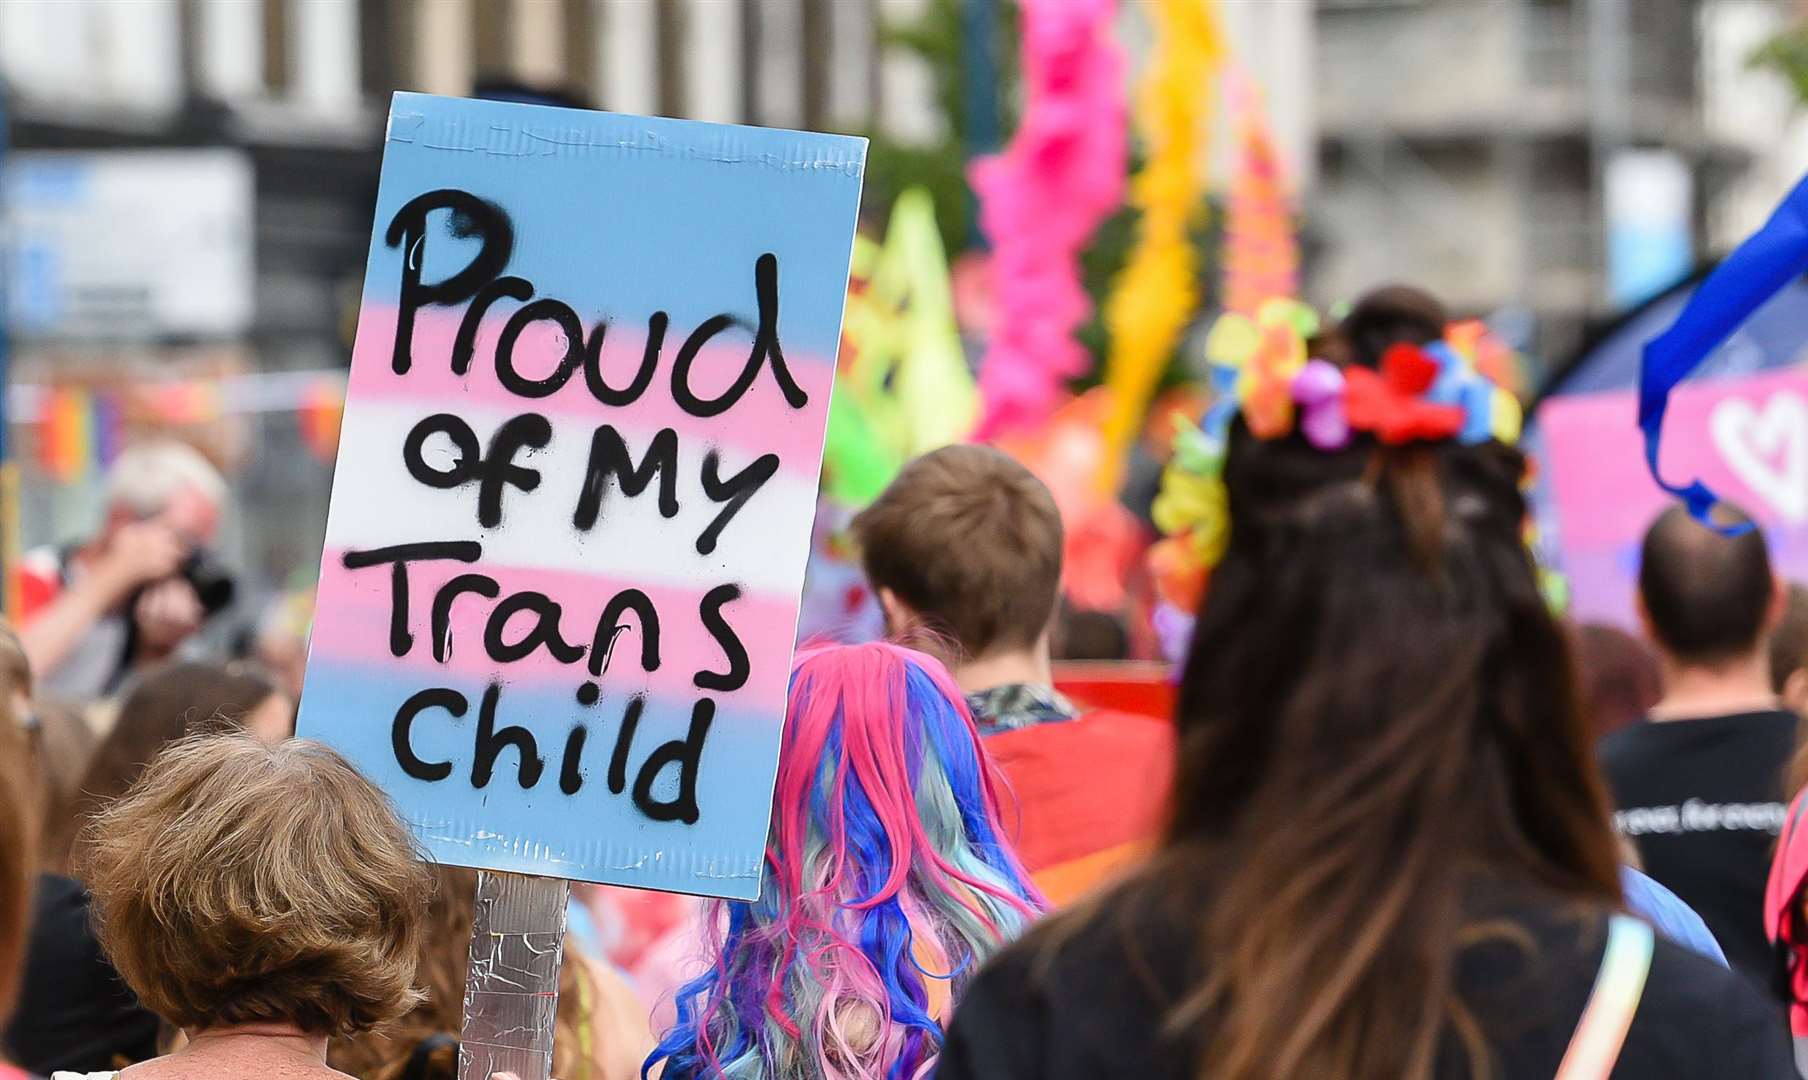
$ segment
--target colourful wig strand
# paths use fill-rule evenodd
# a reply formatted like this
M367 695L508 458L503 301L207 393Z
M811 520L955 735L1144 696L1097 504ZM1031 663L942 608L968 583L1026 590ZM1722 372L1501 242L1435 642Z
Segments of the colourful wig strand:
M941 664L925 655L890 643L806 648L794 664L761 896L755 903L713 902L707 920L712 968L677 992L677 1021L647 1061L644 1076L663 1063L665 1080L696 1078L797 1078L918 1080L933 1071L949 1005L992 952L1019 935L1045 903L1001 835L997 805L1004 782L984 752L962 696Z

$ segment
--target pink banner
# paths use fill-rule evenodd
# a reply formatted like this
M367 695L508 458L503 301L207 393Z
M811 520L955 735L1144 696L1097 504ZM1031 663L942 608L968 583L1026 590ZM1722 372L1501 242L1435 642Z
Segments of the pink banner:
M1632 627L1639 545L1649 522L1671 502L1647 475L1635 421L1637 408L1634 390L1554 399L1539 409L1536 420L1544 442L1540 463L1555 499L1560 567L1570 581L1572 614L1580 621L1605 621ZM1687 383L1674 393L1666 422L1661 465L1665 479L1681 484L1696 477L1753 515L1764 528L1781 575L1808 579L1808 367Z

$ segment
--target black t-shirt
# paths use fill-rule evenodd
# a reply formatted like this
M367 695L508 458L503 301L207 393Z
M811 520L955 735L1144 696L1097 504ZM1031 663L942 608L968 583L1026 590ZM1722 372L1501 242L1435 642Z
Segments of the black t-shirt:
M1734 967L1764 986L1773 985L1774 959L1763 925L1763 897L1775 843L1786 813L1785 771L1796 746L1799 721L1792 712L1770 711L1703 718L1656 721L1631 725L1605 737L1599 745L1600 760L1615 802L1614 827L1636 845L1645 872L1699 912Z
M1172 1009L1203 977L1190 916L1167 896L1153 900L1133 886L1114 893L1087 918L1070 912L1043 924L988 965L958 1003L936 1074L944 1080L1195 1080L1202 1049L1210 1044L1210 1021L1176 1034L1165 1026ZM1558 1069L1598 976L1606 940L1606 916L1521 892L1516 898L1492 900L1482 918L1494 926L1503 918L1530 937L1492 937L1463 951L1457 965L1457 992L1488 1040L1492 1080L1549 1080ZM1795 1068L1782 1014L1741 978L1688 950L1658 938L1640 1000L1612 1076L1616 1080L1677 1080L1724 1076L1746 1080L1795 1080ZM1439 1080L1465 1080L1472 1074L1459 1038L1445 1038L1435 1073Z
M29 1071L47 1074L58 1071L97 1072L156 1057L160 1021L141 1006L104 956L89 922L88 894L78 881L48 874L39 876L31 932L16 1011L4 1034L10 1057Z

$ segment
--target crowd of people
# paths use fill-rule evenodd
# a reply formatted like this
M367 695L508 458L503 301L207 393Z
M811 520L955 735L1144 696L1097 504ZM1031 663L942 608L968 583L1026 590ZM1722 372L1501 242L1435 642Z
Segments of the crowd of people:
M1275 389L1258 370L1226 400L1216 466L1226 520L1168 717L1090 708L1057 691L1049 654L1062 580L1063 521L1049 490L1013 458L985 446L952 446L917 458L851 526L863 567L885 615L886 642L801 646L793 666L760 899L698 902L579 887L561 977L552 1073L563 1080L730 1078L1362 1078L1777 1078L1807 1075L1808 995L1808 767L1799 717L1808 700L1808 590L1778 581L1761 530L1730 507L1709 523L1673 509L1650 525L1636 582L1642 634L1569 624L1551 608L1526 543L1526 457L1429 389L1448 318L1431 296L1394 288L1361 301L1311 343L1313 371ZM223 484L198 455L159 443L123 457L97 537L26 561L23 621L0 644L0 1077L240 1078L267 1075L428 1080L456 1076L475 879L470 871L428 865L382 794L327 748L294 737L293 634L261 664L195 656L218 586L205 552L221 515Z

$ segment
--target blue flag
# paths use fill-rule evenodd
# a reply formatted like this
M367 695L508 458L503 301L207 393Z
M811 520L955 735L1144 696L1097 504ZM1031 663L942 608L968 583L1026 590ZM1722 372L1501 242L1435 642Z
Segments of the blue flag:
M1804 178L1788 195L1761 229L1746 240L1704 280L1670 328L1645 345L1640 377L1638 422L1644 436L1647 464L1658 486L1682 499L1692 516L1710 527L1732 536L1749 530L1750 525L1722 526L1712 521L1711 512L1719 498L1698 478L1680 486L1666 482L1658 470L1662 428L1670 393L1765 302L1796 277L1808 271L1808 178Z

